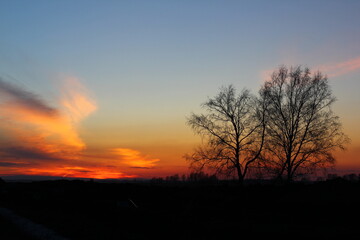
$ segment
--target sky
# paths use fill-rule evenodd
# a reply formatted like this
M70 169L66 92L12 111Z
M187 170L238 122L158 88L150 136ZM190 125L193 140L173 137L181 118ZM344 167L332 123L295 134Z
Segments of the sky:
M360 1L275 1L147 1L37 0L33 1L17 0L0 0L0 176L33 175L94 178L141 178L162 177L177 173L182 174L189 171L188 165L183 156L193 150L201 141L186 124L186 116L201 111L200 104L216 94L221 86L232 84L238 89L248 88L255 94L274 69L284 64L288 66L301 65L328 75L331 88L338 100L332 108L340 118L345 132L351 139L346 152L336 152L337 160L336 168L341 172L360 171L360 94Z

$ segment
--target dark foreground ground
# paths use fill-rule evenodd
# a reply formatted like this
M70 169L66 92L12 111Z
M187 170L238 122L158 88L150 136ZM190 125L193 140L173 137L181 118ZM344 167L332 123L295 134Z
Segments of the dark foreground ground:
M272 185L254 185L241 188L230 183L208 184L193 184L109 183L102 183L78 181L49 181L29 183L8 183L0 185L0 207L11 210L17 215L49 228L58 235L68 239L234 239L245 239L259 237L289 239L304 239L316 237L320 239L338 238L343 239L358 239L360 235L359 217L360 213L360 183L336 180L325 182L276 186ZM15 226L10 220L0 216L0 239L33 239L19 227Z

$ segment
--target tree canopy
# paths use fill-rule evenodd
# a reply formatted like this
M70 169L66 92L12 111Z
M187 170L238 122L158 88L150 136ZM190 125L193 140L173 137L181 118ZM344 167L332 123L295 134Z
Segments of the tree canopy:
M235 174L241 183L246 175L250 166L259 156L263 145L265 128L264 121L264 112L257 99L250 94L249 90L244 90L237 94L234 86L222 87L217 96L208 99L202 106L206 113L200 114L193 114L188 118L187 123L195 132L203 137L204 141L204 145L199 147L190 155L185 156L191 163L191 167L201 171L205 166L213 169L218 173L228 175Z
M333 95L327 79L321 72L311 73L309 68L283 66L273 72L270 80L265 82L261 87L258 96L254 96L246 89L238 93L233 85L221 88L218 94L201 105L205 113L200 114L191 114L186 123L198 134L203 137L203 145L199 146L193 153L185 156L190 162L190 167L201 171L206 167L218 173L229 175L235 174L241 183L251 168L256 168L280 178L284 178L290 181L299 174L310 172L316 168L329 166L335 162L333 151L337 149L344 149L345 144L349 141L348 137L343 133L339 117L335 115L331 108L336 99Z
M265 82L260 91L260 96L266 96L268 103L266 111L266 115L268 120L266 126L266 137L264 150L262 154L264 165L279 177L284 177L288 180L292 180L297 174L308 172L320 167L324 167L332 164L336 161L333 155L333 151L337 149L344 149L344 146L349 140L342 130L341 124L338 116L335 115L331 108L336 99L333 94L329 85L327 77L320 72L312 73L309 68L294 67L288 68L284 66L273 72L270 80Z

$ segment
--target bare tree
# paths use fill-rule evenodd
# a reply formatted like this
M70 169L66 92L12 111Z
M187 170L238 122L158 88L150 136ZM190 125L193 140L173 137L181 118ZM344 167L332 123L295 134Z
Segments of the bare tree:
M262 156L265 166L274 171L278 177L284 177L290 182L297 174L311 171L319 167L323 167L333 164L335 160L332 153L336 148L344 149L344 145L349 141L348 137L342 132L341 124L338 117L332 112L331 107L336 100L331 91L327 78L319 72L312 74L308 68L304 68L299 67L289 68L282 66L272 74L270 81L265 82L260 91L260 96L268 100L266 111L267 122L266 129L266 139Z
M251 95L248 90L244 90L238 95L234 87L230 86L221 88L220 93L214 97L205 102L202 106L206 113L204 114L192 114L187 120L188 125L198 134L202 136L204 144L196 149L193 154L184 157L191 162L192 169L201 171L205 167L212 169L218 174L235 175L238 179L240 183L242 183L250 167L258 158L264 143L265 121L264 101L260 101Z

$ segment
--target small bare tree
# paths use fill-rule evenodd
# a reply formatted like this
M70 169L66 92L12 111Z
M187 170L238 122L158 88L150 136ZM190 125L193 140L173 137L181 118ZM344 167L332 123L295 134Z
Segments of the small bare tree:
M333 164L335 160L332 153L336 148L344 149L344 145L349 141L348 137L342 132L341 124L338 117L332 112L331 107L336 100L331 91L327 78L319 72L312 74L308 68L303 69L300 67L289 68L282 66L272 74L270 81L265 82L259 93L268 100L266 111L267 124L266 127L266 139L262 156L263 162L267 168L273 170L278 177L285 177L289 182L298 174L311 171L319 167L323 167Z
M240 183L242 183L250 167L259 158L264 143L265 121L264 101L261 101L252 96L248 90L244 90L238 95L234 87L230 86L221 88L220 93L214 97L205 102L201 107L207 112L204 114L192 114L187 120L188 125L198 134L202 136L204 144L196 149L193 154L185 156L193 169L201 171L205 167L215 170L216 174L236 175Z

